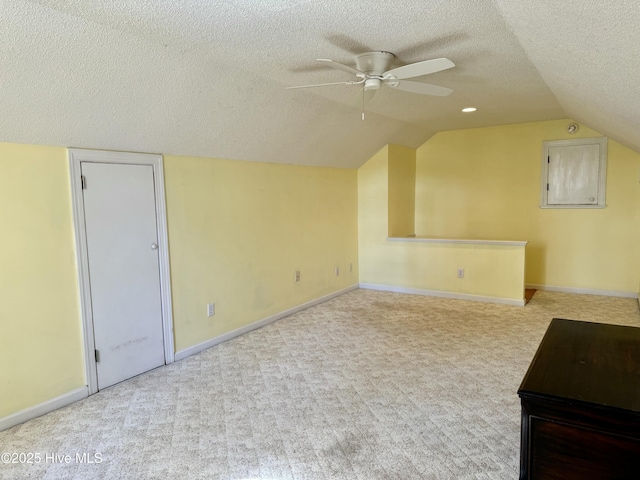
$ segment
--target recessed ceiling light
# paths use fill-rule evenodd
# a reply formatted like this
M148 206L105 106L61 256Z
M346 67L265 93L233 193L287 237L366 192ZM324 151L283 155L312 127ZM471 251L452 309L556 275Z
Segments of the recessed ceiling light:
M467 107L462 109L462 112L467 113L475 112L478 109L475 107Z

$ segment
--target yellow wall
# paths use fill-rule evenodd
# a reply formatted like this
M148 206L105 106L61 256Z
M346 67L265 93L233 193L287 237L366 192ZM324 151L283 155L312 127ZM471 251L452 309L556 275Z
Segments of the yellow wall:
M187 157L165 156L165 171L176 350L181 350L274 314L358 283L356 170L311 167ZM216 302L216 316L207 318L205 305L210 302ZM301 270L301 283L294 283L294 270ZM334 266L340 267L340 277L334 274Z
M525 247L509 245L438 243L429 243L417 241L389 241L380 251L376 260L378 267L377 275L362 282L381 285L414 289L485 297L509 301L515 303L523 300L524 290ZM464 268L464 278L457 278L457 268Z
M369 282L374 284L373 280L379 276L379 262L384 259L384 251L381 250L386 243L386 239L388 235L388 192L389 188L388 173L388 157L389 147L385 146L369 160L357 170L358 185L357 189L358 201L358 247L360 283Z
M416 172L416 234L423 236L512 240L527 240L526 283L532 284L630 292L638 291L640 257L636 247L640 239L639 204L639 179L640 155L609 139L606 201L607 209L539 209L542 144L544 140L602 136L582 124L577 134L569 136L564 129L570 120L553 121L444 132L439 133L417 149Z
M361 283L382 286L491 297L517 302L522 300L524 285L524 247L520 246L423 243L416 241L387 241L389 226L393 219L390 190L393 183L390 179L396 162L406 158L406 149L398 149L391 145L383 148L358 170L358 247ZM465 278L457 278L457 268L465 268ZM405 170L411 179L411 170ZM399 153L400 159L394 158Z
M393 145L388 145L388 223L388 236L403 237L415 234L415 185L416 163L416 149Z
M305 167L249 162L166 156L165 165L176 349L180 350L274 314L358 283L356 170ZM67 151L63 148L0 143L0 352L0 419L85 386L82 338ZM206 318L206 303L216 301L216 316ZM302 271L301 283L294 283L294 270ZM334 276L334 266L340 266L340 276Z
M66 149L61 148L0 143L0 408L0 418L51 399L85 385L81 327L73 232L70 186Z

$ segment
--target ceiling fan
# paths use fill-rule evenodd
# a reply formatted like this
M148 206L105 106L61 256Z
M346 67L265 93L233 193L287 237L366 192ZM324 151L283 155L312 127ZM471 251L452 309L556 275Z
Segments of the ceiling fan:
M409 81L405 79L422 76L451 68L456 65L450 60L443 58L421 61L388 70L396 57L393 53L382 51L361 53L355 57L355 68L329 59L316 59L336 69L355 75L356 80L349 81L286 87L288 89L306 88L336 85L363 85L363 91L374 91L385 85L396 89L419 94L438 96L446 96L452 93L453 89L421 82Z

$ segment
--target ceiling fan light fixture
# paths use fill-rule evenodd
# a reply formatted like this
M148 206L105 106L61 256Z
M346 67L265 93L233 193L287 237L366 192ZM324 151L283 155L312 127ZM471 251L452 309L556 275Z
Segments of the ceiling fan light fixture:
M365 80L364 87L365 90L376 90L380 88L381 84L382 83L380 79L374 78L369 78Z
M466 107L461 110L464 113L471 113L477 111L477 108L475 107Z

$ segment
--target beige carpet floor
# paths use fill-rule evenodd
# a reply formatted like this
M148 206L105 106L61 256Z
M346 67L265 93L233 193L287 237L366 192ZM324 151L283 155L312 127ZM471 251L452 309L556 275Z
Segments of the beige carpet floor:
M364 290L357 290L169 366L163 367L112 387L75 404L0 433L0 452L40 452L43 462L36 465L0 464L0 478L129 479L349 479L516 479L518 475L520 412L517 388L552 317L556 317L640 326L640 317L636 300L538 291L525 308ZM100 464L77 464L74 459L77 452L101 457ZM71 464L43 461L47 453L73 456Z

